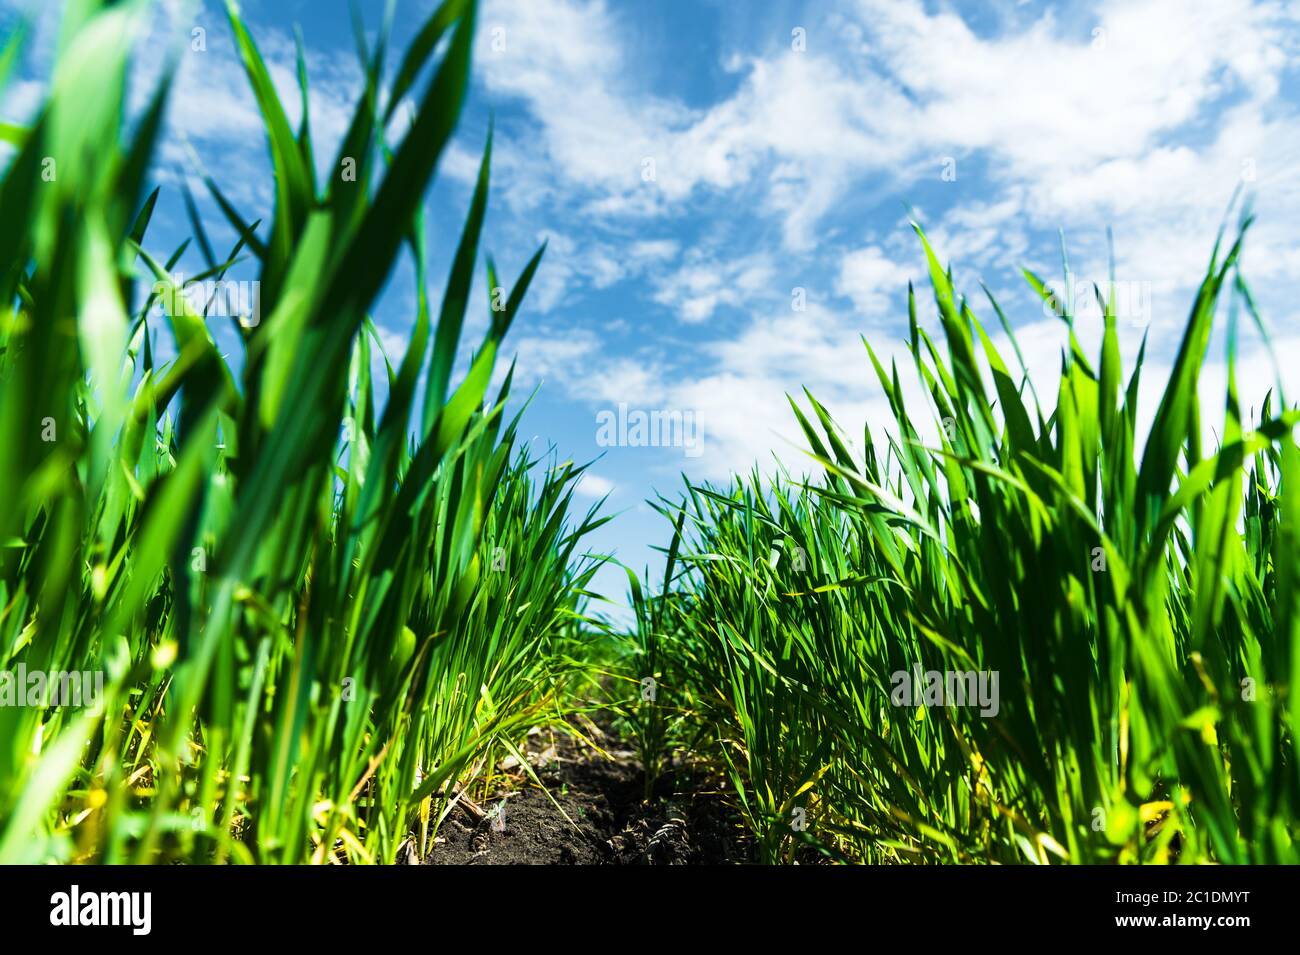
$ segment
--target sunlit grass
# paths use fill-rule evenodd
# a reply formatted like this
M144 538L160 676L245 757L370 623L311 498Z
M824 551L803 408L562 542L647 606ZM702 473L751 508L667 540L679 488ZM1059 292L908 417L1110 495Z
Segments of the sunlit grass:
M560 719L583 620L584 589L597 565L578 546L598 518L568 516L579 468L555 465L540 478L502 411L510 384L489 396L497 352L539 263L540 250L503 297L462 381L452 381L487 198L489 143L439 314L430 313L421 201L464 101L476 9L471 0L448 0L429 18L399 65L380 111L387 43L361 52L367 85L328 178L316 181L306 71L302 68L302 124L292 130L257 48L232 5L229 22L265 124L276 202L265 227L235 208L212 179L207 186L240 240L225 258L216 254L196 213L192 238L207 260L203 279L222 279L239 260L251 262L260 283L260 317L235 316L244 359L237 373L217 348L206 316L173 290L168 272L185 249L152 253L148 230L158 194L145 192L169 88L165 79L129 132L122 117L131 32L146 4L69 4L63 49L45 102L29 128L5 128L16 148L0 184L0 533L0 669L105 670L104 694L93 707L0 706L0 861L392 862L405 844L425 855L450 798L482 776L532 726ZM384 356L386 403L378 408L372 372L378 337L367 313L403 253L414 261L418 307L408 350L394 369ZM417 105L400 145L384 146L393 107L410 92ZM165 366L154 360L149 326L164 320L178 356ZM159 299L166 319L148 318ZM489 287L501 285L489 260Z
M421 202L457 123L468 83L475 3L447 0L428 18L395 70L387 70L387 42L359 46L367 84L327 176L318 177L305 66L300 68L302 121L291 125L253 40L232 5L229 21L262 115L274 178L274 208L248 216L209 178L205 187L238 241L221 255L189 198L191 238L177 249L158 249L149 229L160 194L147 186L165 127L166 79L129 123L124 105L133 28L148 4L70 4L50 93L29 127L0 126L8 151L0 182L0 672L102 671L104 692L89 705L0 705L0 862L387 862L427 854L456 795L487 792L496 767L536 725L563 725L606 674L606 650L592 645L585 601L599 562L581 543L605 518L570 510L581 468L533 457L504 413L511 377L493 390L498 353L543 255L540 249L499 297L464 374L455 372L488 195L490 140L435 316ZM1040 406L1018 356L1001 354L924 240L935 304L925 317L909 294L909 346L929 407L907 406L898 370L867 354L894 418L891 430L849 441L811 393L792 403L819 473L809 484L751 474L724 488L688 485L682 499L659 502L672 534L663 579L630 578L635 624L628 666L605 684L643 759L647 799L683 755L716 768L762 861L1081 862L1294 862L1299 781L1294 687L1300 677L1300 506L1288 491L1300 478L1295 411L1276 393L1253 422L1242 419L1231 374L1223 405L1202 407L1197 386L1218 311L1227 311L1230 370L1240 319L1258 320L1237 264L1248 218L1232 245L1216 245L1157 408L1137 408L1142 363L1122 369L1114 302L1106 300L1101 357L1091 363L1071 330L1053 406ZM895 677L913 670L997 674L997 707L900 705ZM187 252L203 256L202 281L255 273L260 315L221 317L175 293L171 272ZM413 263L417 307L405 355L384 356L370 312L401 258ZM230 319L239 360L224 356L211 329ZM416 103L400 143L389 146L397 103ZM0 54L0 85L22 46L21 31ZM175 343L172 361L154 356L156 333ZM503 284L489 259L487 287Z
M1255 313L1236 263L1249 220L1228 249L1216 246L1143 448L1137 448L1139 360L1125 383L1113 300L1103 298L1105 330L1099 363L1087 360L1070 328L1055 406L1039 407L1023 367L1001 355L924 240L941 340L932 341L910 292L910 351L931 406L909 407L898 372L868 354L895 420L889 432L850 442L811 393L792 404L823 478L806 485L751 476L723 489L689 485L684 498L660 506L678 528L665 596L647 601L638 641L656 652L635 665L655 672L665 706L690 718L675 739L654 738L653 761L686 738L712 740L713 761L729 776L738 807L769 862L793 858L801 845L836 858L876 861L1011 862L1295 862L1299 788L1294 688L1299 653L1297 508L1300 456L1291 430L1299 416L1273 395L1256 422L1243 422L1231 373L1223 406L1201 408L1196 391L1217 307L1231 299L1227 364L1232 368L1239 315ZM977 706L905 706L894 675L920 671L998 673L1000 702L995 716ZM1213 421L1220 445L1202 447L1202 421Z

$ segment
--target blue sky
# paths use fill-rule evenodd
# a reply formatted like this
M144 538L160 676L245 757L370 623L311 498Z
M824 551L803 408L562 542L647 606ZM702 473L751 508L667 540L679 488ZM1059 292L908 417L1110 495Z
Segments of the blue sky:
M1300 268L1300 9L1293 4L1234 0L934 3L894 0L600 2L596 0L484 0L477 43L474 86L459 133L429 196L429 239L438 296L490 120L496 118L493 188L485 244L511 278L544 238L550 247L531 295L506 345L518 357L520 394L538 388L521 434L578 461L597 459L580 491L622 514L593 543L641 569L667 533L644 499L680 489L682 471L695 480L723 481L735 470L807 467L785 396L807 385L851 434L888 418L859 338L900 361L906 384L920 401L903 359L906 283L925 280L919 249L906 220L917 215L981 315L995 324L979 290L985 282L1009 314L1040 394L1053 395L1064 328L1046 315L1018 275L1021 266L1059 275L1058 229L1064 231L1078 282L1105 279L1107 226L1114 231L1118 280L1130 296L1121 331L1130 362L1144 329L1150 338L1143 413L1150 416L1225 206L1239 183L1253 194L1259 217L1244 263L1269 321L1290 397L1300 391L1297 286ZM250 218L270 214L265 145L222 12L213 4L167 3L142 47L135 94L139 102L169 51L179 50L181 66L160 174L166 198L150 242L165 253L187 232L174 184L190 167L185 140ZM242 7L294 113L292 29L300 23L308 49L315 139L334 145L360 86L346 1L250 2ZM699 448L600 446L597 416L620 407L685 414L699 423ZM0 114L21 118L38 98L53 38L53 17L43 12L30 55ZM402 267L374 312L396 363L414 317L410 269ZM1258 402L1275 380L1271 361L1247 334L1240 373L1247 402ZM396 45L402 48L433 5L399 0L394 21ZM1222 347L1216 342L1206 367L1204 391L1218 405L1223 389ZM1100 316L1082 311L1079 336L1095 352ZM476 341L488 308L480 287L467 340ZM377 29L383 5L362 3L367 27ZM623 584L613 572L601 579L621 603ZM206 51L188 49L194 28L205 30ZM0 25L24 5L4 0Z

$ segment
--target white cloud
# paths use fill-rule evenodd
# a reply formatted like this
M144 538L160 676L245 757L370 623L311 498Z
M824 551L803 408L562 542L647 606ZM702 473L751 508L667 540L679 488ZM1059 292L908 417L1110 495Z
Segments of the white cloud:
M637 241L632 243L628 251L629 255L636 261L646 263L658 263L667 261L676 257L680 247L677 241L665 238Z
M567 0L494 0L484 5L476 52L476 66L487 88L496 95L524 100L541 128L541 140L554 171L574 181L598 183L618 193L641 185L641 159L654 154L655 127L681 121L682 109L646 98L631 110L628 99L632 94L620 80L625 70L616 19L602 2L571 2Z
M927 15L919 2L860 0L859 6L893 78L913 95L913 123L965 150L989 149L1010 164L1009 173L1038 178L1128 155L1141 155L1158 145L1157 137L1193 119L1203 104L1237 86L1253 99L1272 97L1285 59L1276 30L1277 9L1243 0L1125 0L1100 4L1094 30L1064 30L1049 12L1028 27L989 39L978 35L951 11Z
M0 108L0 115L13 122L26 123L33 119L45 93L45 84L39 81L29 79L27 80L11 80L4 90L3 104Z
M926 14L919 4L859 4L872 55L822 57L783 51L730 63L743 77L734 95L706 110L638 109L648 99L611 72L605 51L621 48L617 22L600 3L584 7L591 20L558 19L600 49L569 51L589 74L584 88L605 88L594 109L555 124L547 106L535 115L551 145L564 141L553 173L605 191L582 211L611 219L665 211L625 179L625 166L648 139L659 143L661 197L682 198L701 185L726 191L755 181L790 250L805 250L816 238L820 220L845 191L880 173L897 184L938 173L945 150L959 155L960 182L984 178L932 224L928 234L941 255L956 262L958 278L1036 258L1051 263L1053 250L1031 244L1031 233L1066 223L1081 279L1105 277L1104 225L1115 224L1120 281L1149 283L1154 327L1148 382L1158 377L1160 356L1175 345L1221 209L1247 155L1255 159L1258 183L1283 210L1300 209L1291 169L1299 159L1289 114L1270 115L1280 62L1275 7L1216 6L1201 22L1160 0L1134 5L1104 5L1098 14L1106 45L1095 49L1090 32L1066 36L1050 16L1009 37L979 37L952 13ZM690 368L601 360L594 345L552 370L584 378L570 389L585 396L699 410L705 426L704 474L719 478L775 451L788 462L804 444L783 396L807 382L853 434L864 420L883 425L891 419L857 335L894 317L901 327L906 280L923 274L914 240L890 228L839 255L833 285L858 311L851 317L811 306L807 314L772 312L772 300L783 295L771 247L708 245L687 250L670 273L652 273L655 300L689 323L703 322L724 306L747 309L753 317L730 339L704 342ZM1060 321L1043 318L1023 287L1014 302L1032 309L1020 340L1045 402L1053 402L1064 331ZM1254 239L1271 251L1263 275L1300 267L1283 240L1294 231L1283 216ZM915 406L924 403L907 354L885 342L882 359L900 358L901 379ZM574 124L604 125L606 107L619 114L617 143ZM1167 47L1152 53L1148 39L1164 21L1178 21ZM1217 130L1181 141L1174 135L1218 112ZM583 149L585 166L562 158L568 148ZM1078 328L1089 349L1094 332L1084 316ZM1134 331L1123 339L1130 354L1139 338Z
M587 289L603 290L627 279L654 272L657 282L658 271L677 255L677 242L665 239L638 241L627 246L619 236L600 236L590 233L580 236L548 229L536 234L528 233L521 238L516 230L506 231L513 244L529 256L544 240L548 245L542 266L536 274L528 292L527 308L544 314L575 303Z
M1280 75L1296 39L1283 23L1286 8L1271 3L1152 0L1101 3L1093 30L1064 29L1048 14L1025 29L990 38L978 35L953 13L926 14L919 4L860 0L888 71L915 100L908 111L915 128L932 131L921 149L950 148L963 155L981 154L986 170L982 190L993 198L952 210L934 233L935 241L959 264L994 257L1003 263L1026 254L1022 223L1066 227L1071 239L1099 259L1104 225L1115 227L1120 273L1182 289L1196 281L1208 258L1209 243L1231 192L1247 171L1278 226L1262 228L1254 243L1277 247L1271 232L1300 212L1300 188L1292 171L1300 157L1295 110L1276 101ZM959 158L959 178L972 165Z
M540 136L529 137L532 175L564 177L573 188L596 193L586 212L610 216L637 216L673 210L700 186L725 192L755 181L789 248L810 249L820 220L850 187L872 189L872 180L897 185L937 173L943 156L990 155L988 175L1010 187L1025 181L1036 188L1015 196L1017 208L1036 212L1069 212L1088 198L1088 179L1110 162L1120 195L1106 190L1112 208L1141 200L1144 185L1171 188L1187 159L1161 139L1201 116L1204 106L1233 94L1257 105L1274 96L1287 58L1280 10L1272 4L1172 0L1103 3L1096 19L1097 41L1090 30L1065 31L1050 13L1023 29L988 39L951 12L928 14L919 2L859 0L848 19L834 16L809 29L809 52L779 47L726 64L742 76L734 94L703 110L660 96L637 84L630 28L602 1L497 0L487 6L479 69L490 92L526 102ZM1124 162L1147 158L1148 173L1176 175L1153 180ZM653 158L654 184L640 181L641 161ZM540 139L550 163L542 166L531 142ZM504 49L492 50L492 30L498 24Z
M594 499L604 497L613 493L615 489L614 482L589 470L583 473L574 489L576 494L583 497Z
M708 320L720 306L735 306L771 295L774 269L767 256L762 254L728 258L696 248L690 251L675 271L654 276L655 291L653 300L673 310L680 320L692 324Z
M778 460L796 475L816 468L804 452L808 444L790 407L787 394L807 409L802 389L805 385L833 414L853 443L859 444L864 421L879 429L891 419L860 337L862 327L858 318L811 301L804 313L785 310L763 312L737 337L705 346L709 370L665 383L662 401L664 407L694 410L700 417L704 455L691 468L706 478L721 480L756 463L769 470ZM884 364L899 360L905 390L916 407L923 397L911 380L911 360L901 342L878 338L871 343Z
M851 298L859 311L865 316L878 317L892 313L895 318L899 313L898 306L907 282L911 275L909 269L887 257L877 245L870 245L846 254L841 261L836 291Z
M514 340L511 346L518 359L515 380L517 389L530 388L543 383L555 383L572 397L592 405L609 405L624 402L634 405L647 406L654 404L664 393L665 370L657 362L612 352L595 333L585 330L550 328L538 329ZM506 363L499 363L497 377L503 377Z
M645 216L675 210L701 186L726 191L748 183L768 164L767 178L761 182L769 208L783 218L787 242L807 249L818 217L833 205L851 167L879 168L904 160L909 141L904 97L879 78L860 72L846 73L833 61L790 51L731 64L748 71L736 95L702 111L636 86L628 29L604 2L571 0L494 0L485 9L477 68L491 93L525 102L537 126L537 136L529 135L529 177L562 176L572 189L596 193L582 209L587 214L611 217ZM550 162L542 169L532 143L540 141ZM653 160L654 181L644 180L645 160Z

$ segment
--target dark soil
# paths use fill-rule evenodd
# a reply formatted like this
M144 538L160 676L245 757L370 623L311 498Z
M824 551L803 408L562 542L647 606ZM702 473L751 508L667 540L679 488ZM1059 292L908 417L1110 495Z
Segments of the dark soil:
M624 742L608 735L597 739L605 756L566 734L545 732L529 737L526 755L542 783L572 822L566 820L551 799L518 768L512 769L492 798L476 807L485 817L458 804L444 822L426 864L585 864L606 865L667 864L718 864L750 861L740 826L715 785L685 770L661 779L654 796L645 801L643 777L635 752L621 748Z

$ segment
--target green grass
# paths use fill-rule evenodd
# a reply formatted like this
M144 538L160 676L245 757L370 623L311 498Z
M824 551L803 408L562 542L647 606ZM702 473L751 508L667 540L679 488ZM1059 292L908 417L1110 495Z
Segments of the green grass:
M684 498L659 505L676 527L665 587L640 615L639 644L652 647L661 705L678 723L674 733L651 738L654 765L696 738L730 783L736 803L766 862L817 856L876 862L1296 862L1300 790L1297 711L1291 695L1300 662L1299 452L1291 430L1300 416L1274 395L1256 423L1243 422L1231 374L1223 405L1202 409L1196 391L1217 308L1230 298L1227 365L1233 364L1238 316L1255 308L1236 266L1249 219L1243 219L1236 242L1216 248L1188 317L1180 349L1143 447L1138 444L1140 358L1125 379L1113 303L1107 301L1101 358L1090 364L1071 329L1054 408L1039 405L1000 308L988 300L1013 343L1013 360L1000 353L917 229L929 262L940 341L932 340L909 293L910 350L930 407L907 407L897 371L866 350L894 416L891 430L850 443L812 393L791 404L823 477L807 483L752 475L725 488L688 485ZM976 706L895 706L893 674L921 670L998 672L1000 709L986 717ZM1218 447L1202 447L1202 421L1214 424ZM1025 273L1036 294L1048 295L1039 278Z
M491 138L435 316L421 203L466 97L475 2L445 0L391 72L386 41L357 43L367 83L328 176L318 180L306 69L300 62L302 121L293 128L235 7L228 18L263 119L274 178L274 205L258 219L235 207L212 178L204 184L238 242L219 255L191 196L181 191L194 235L178 249L155 249L148 230L160 193L147 185L164 126L167 78L129 124L124 106L131 30L147 3L70 4L48 97L30 127L0 126L10 151L0 176L0 581L0 671L103 671L104 691L92 706L0 706L0 862L370 863L425 855L458 793L489 794L497 765L538 725L578 732L571 718L602 701L620 711L646 770L645 796L684 759L720 773L761 861L1033 862L1295 862L1300 778L1293 687L1300 683L1300 503L1296 413L1278 392L1252 422L1243 421L1232 376L1222 405L1202 408L1197 385L1218 311L1226 310L1229 368L1242 315L1261 325L1237 264L1248 218L1230 245L1216 244L1158 408L1137 409L1142 361L1124 371L1111 301L1099 361L1091 363L1071 331L1053 406L1038 403L1001 310L988 302L1014 347L1001 355L926 243L935 305L923 322L910 295L909 345L929 406L907 407L897 370L867 353L894 417L891 430L849 442L811 393L792 403L819 473L809 481L749 476L658 503L673 530L662 579L629 578L636 624L616 670L586 606L600 559L582 541L607 518L571 506L581 467L530 457L504 413L511 376L493 392L497 357L543 254L524 265L460 376L456 371L488 195ZM174 293L169 273L187 252L203 257L201 280L256 274L261 320L234 324L241 360L226 361L203 314ZM894 705L894 674L912 670L997 672L999 708ZM413 263L417 305L409 347L395 364L383 353L369 312L401 258ZM388 146L393 110L409 95L417 106L400 144ZM0 89L24 42L20 31L0 53ZM153 333L172 336L176 358L156 361Z
M244 355L238 375L217 350L210 322L171 290L168 271L185 249L150 254L147 229L158 195L144 186L161 130L167 80L129 131L123 119L129 31L147 5L70 4L49 96L30 128L5 127L13 145L0 193L0 445L0 670L104 670L105 692L94 707L0 707L0 861L392 862L410 838L422 856L455 793L478 784L531 727L561 720L571 687L583 676L586 586L599 561L584 555L581 539L603 519L569 511L580 468L553 463L543 471L515 443L515 421L502 418L509 384L489 395L497 353L542 256L539 249L492 315L463 380L452 381L487 198L490 142L436 319L429 305L422 198L457 122L468 81L475 3L448 0L433 13L398 66L388 103L410 91L418 104L401 144L385 146L391 109L379 111L387 41L361 53L367 83L328 179L316 181L306 71L301 68L303 123L292 129L255 45L232 4L228 18L263 118L275 179L275 205L266 225L250 220L208 179L212 196L241 240L225 257L216 256L191 202L193 232L212 279L251 267L261 284L261 321L235 324ZM414 261L418 308L408 349L395 368L384 355L388 401L379 409L371 369L378 338L367 313L402 254ZM160 297L178 357L165 366L154 361L146 313ZM501 284L489 259L489 287Z

